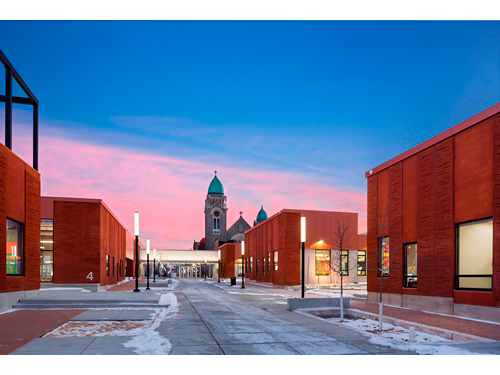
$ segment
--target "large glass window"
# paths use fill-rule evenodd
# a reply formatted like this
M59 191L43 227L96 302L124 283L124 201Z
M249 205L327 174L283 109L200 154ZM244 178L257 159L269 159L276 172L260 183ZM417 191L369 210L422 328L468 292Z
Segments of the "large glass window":
M411 288L417 288L417 243L412 244L406 244L404 247L404 273L405 271L404 280L404 287Z
M265 258L262 258L262 274L265 275L266 273L266 265L265 261L266 262Z
M457 225L458 234L457 247L457 261L456 284L456 288L473 289L492 289L492 267L493 245L493 222L491 219L476 221Z
M277 271L278 269L278 251L274 251L274 271Z
M40 226L40 278L41 282L53 282L53 255L54 243L53 238L53 219L41 219Z
M329 265L330 259L330 250L316 250L315 253L316 272L316 276L329 276L330 274L330 269Z
M347 250L342 250L341 253L341 275L344 276L348 276L349 270L349 251Z
M9 275L23 275L24 270L23 267L24 252L23 239L23 224L19 222L10 219L6 219L6 224L7 233L6 240L6 263L7 267L6 274Z
M253 272L253 257L250 257L249 265L250 273Z
M384 238L379 238L379 276L385 277L389 277L390 255L390 250L389 237L382 237Z
M358 276L366 276L366 251L358 251L358 260L357 258L358 264L358 269L357 267Z
M270 271L271 263L271 254L272 253L268 252L268 269L266 270Z
M256 276L258 275L259 269L259 259L256 259Z

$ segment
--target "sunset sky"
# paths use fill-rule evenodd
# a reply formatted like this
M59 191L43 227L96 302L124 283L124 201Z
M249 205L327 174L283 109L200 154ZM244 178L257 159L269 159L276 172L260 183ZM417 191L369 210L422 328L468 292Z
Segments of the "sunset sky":
M314 22L116 21L98 22L0 21L0 47L40 101L40 167L43 195L101 198L131 231L134 210L141 213L141 240L150 237L152 248L187 249L204 236L204 200L215 168L228 197L228 225L234 223L240 210L250 225L263 204L269 216L284 208L330 210L345 209L359 213L359 233L366 232L366 171L500 101L500 22ZM31 164L31 113L26 107L15 105L13 150ZM0 102L0 142L4 142L4 104ZM0 90L4 91L5 79L0 79ZM23 95L16 86L13 95Z

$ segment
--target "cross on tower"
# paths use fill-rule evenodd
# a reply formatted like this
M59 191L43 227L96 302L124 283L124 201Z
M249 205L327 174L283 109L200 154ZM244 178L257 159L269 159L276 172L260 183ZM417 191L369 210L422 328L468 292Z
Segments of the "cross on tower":
M218 172L215 170L215 172L214 170L215 176Z
M241 217L243 213L243 212L241 210L239 213Z

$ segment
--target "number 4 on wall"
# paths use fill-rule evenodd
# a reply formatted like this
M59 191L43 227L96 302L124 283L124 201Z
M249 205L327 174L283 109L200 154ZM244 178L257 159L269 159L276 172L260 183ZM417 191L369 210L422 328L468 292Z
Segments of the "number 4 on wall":
M87 276L86 278L92 280L93 280L93 274L91 271Z

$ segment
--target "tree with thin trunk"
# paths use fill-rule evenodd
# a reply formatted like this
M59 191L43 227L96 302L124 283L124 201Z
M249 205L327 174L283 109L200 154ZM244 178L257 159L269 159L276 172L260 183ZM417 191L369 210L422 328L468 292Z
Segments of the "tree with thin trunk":
M343 305L343 278L349 270L346 264L349 265L349 245L351 233L349 222L347 215L341 215L347 211L347 207L342 213L338 208L339 213L335 217L335 221L333 230L335 239L333 246L337 249L331 250L329 259L327 263L329 268L332 273L337 273L340 277L340 287L341 291L340 306L340 317L342 320L344 316ZM343 252L347 250L347 256ZM347 263L343 260L347 257Z
M377 261L378 262L377 266L378 276L380 281L379 304L379 331L382 331L383 327L383 304L382 300L383 292L382 288L383 284L383 264L382 259L383 251L382 246L385 245L384 240L388 223L389 214L390 210L390 201L388 201L385 208L384 212L379 213L377 222L377 226L376 230L378 247L377 248L378 252ZM392 251L389 251L389 268L390 266L390 258L392 254Z

